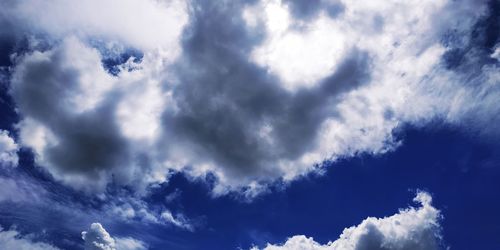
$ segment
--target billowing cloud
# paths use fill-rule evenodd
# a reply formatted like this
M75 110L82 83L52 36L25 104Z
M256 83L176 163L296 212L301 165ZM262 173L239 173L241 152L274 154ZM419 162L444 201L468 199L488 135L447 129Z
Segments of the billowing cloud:
M21 145L34 149L37 164L43 166L58 180L75 188L102 192L109 183L131 187L143 194L149 185L166 181L172 171L185 172L189 177L214 180L213 193L218 195L237 190L251 197L264 191L269 183L290 181L312 172L321 172L322 163L363 153L378 154L393 150L401 144L392 132L404 124L423 126L429 121L437 120L456 125L479 134L499 135L491 120L499 119L499 76L496 41L477 47L476 38L455 39L452 33L472 34L481 18L489 15L486 1L372 1L368 4L355 1L314 1L307 10L302 9L303 1L280 1L276 0L211 2L203 1L124 1L117 4L113 1L87 1L74 6L62 1L23 0L2 2L3 11L13 18L11 24L33 35L27 50L13 56L14 64L10 88L22 120L18 125ZM128 58L110 66L107 60L111 55ZM118 10L108 14L103 6L112 5ZM132 210L120 207L117 211L129 216ZM130 58L127 48L140 51ZM455 63L455 54L460 55L460 63Z
M85 250L116 250L115 240L111 237L109 233L104 229L100 223L92 223L88 231L82 231L82 238L85 243Z
M58 250L60 249L50 244L34 240L32 236L26 235L21 235L18 231L14 230L5 230L0 227L0 248L3 249L31 250Z
M12 137L10 137L8 132L3 130L0 130L0 163L1 165L12 166L16 166L18 163L18 158L17 151L19 150L19 146L16 143Z
M358 225L345 229L337 240L322 244L317 242L311 237L307 237L303 235L299 235L291 237L283 244L276 245L268 244L263 250L296 250L300 249L305 250L373 250L377 249L384 250L404 250L408 249L419 250L433 250L441 249L441 238L439 221L441 216L439 211L431 205L432 197L427 193L423 192L419 192L413 201L420 203L422 207L416 208L412 207L400 210L397 214L388 217L380 218L369 217ZM255 246L253 249L258 250Z
M85 250L143 250L147 249L146 244L138 240L131 238L115 238L111 237L109 233L104 229L100 223L92 223L88 231L82 231L82 239L85 241L84 246Z
M99 53L94 49L87 48L72 37L67 40L57 49L46 52L36 52L24 58L18 65L12 81L12 95L18 106L26 118L20 125L22 143L35 149L39 163L49 168L52 174L61 179L76 186L89 184L81 183L81 179L92 180L99 186L102 181L104 172L133 161L128 154L129 146L127 141L119 132L119 128L112 112L115 104L110 92L114 83L112 77L105 72L101 65Z

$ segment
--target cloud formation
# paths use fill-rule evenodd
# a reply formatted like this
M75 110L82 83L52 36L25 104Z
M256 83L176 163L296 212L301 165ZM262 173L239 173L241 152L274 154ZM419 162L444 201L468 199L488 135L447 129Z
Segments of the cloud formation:
M378 154L393 150L401 143L392 133L404 124L422 126L435 119L479 133L500 136L490 121L499 117L497 41L480 43L471 36L461 40L454 38L453 33L468 34L478 33L477 23L483 18L496 15L488 12L487 1L407 1L397 4L390 1L373 1L368 4L351 1L316 1L303 10L303 1L280 1L276 0L211 2L201 1L144 1L128 0L116 5L114 1L88 1L79 4L81 11L63 1L22 0L2 3L3 11L17 21L1 20L12 27L33 34L27 49L15 55L10 90L21 116L19 144L34 149L37 164L43 166L58 180L77 189L103 192L109 184L131 187L143 194L149 185L165 182L172 171L180 171L191 177L213 180L213 194L218 195L237 190L250 197L259 194L271 183L290 181L312 172L322 172L322 163L363 153ZM96 4L116 6L117 12L108 13ZM113 65L105 59L116 56L128 58ZM131 14L140 16L136 22L125 21ZM55 15L41 15L34 7ZM128 49L138 50L137 55L127 54Z
M14 230L5 230L0 227L0 248L3 249L31 250L59 250L59 248L46 243L37 241L33 239L28 235L21 235L18 231Z
M143 250L147 249L146 245L142 242L132 238L115 238L111 237L109 233L104 229L100 223L92 223L88 231L82 231L82 238L84 241L84 246L85 250Z
M384 250L435 250L440 249L441 240L439 220L441 216L439 211L431 205L432 197L427 193L423 192L419 192L413 201L420 203L421 207L417 208L412 207L400 210L397 214L388 217L380 218L369 217L358 225L345 229L337 240L323 244L318 243L311 237L309 238L303 235L299 235L291 237L283 244L277 245L269 244L262 250L292 250L296 249L311 250L373 250L377 249Z

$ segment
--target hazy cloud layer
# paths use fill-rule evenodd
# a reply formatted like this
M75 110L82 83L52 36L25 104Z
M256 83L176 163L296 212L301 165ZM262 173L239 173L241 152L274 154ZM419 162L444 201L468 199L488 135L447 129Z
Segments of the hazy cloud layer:
M298 249L307 250L410 250L434 250L441 249L441 241L439 219L440 221L440 212L431 205L432 198L428 193L419 192L413 201L420 203L422 207L416 208L412 207L400 210L397 214L388 217L380 218L369 217L357 226L346 228L337 240L325 244L321 244L308 237L301 235L291 237L283 244L276 245L268 244L263 250L294 250Z
M18 231L14 230L5 230L0 227L0 248L3 249L31 250L58 250L60 249L49 244L33 240L31 236L27 235L21 235Z
M43 166L58 180L77 189L103 192L109 183L131 187L143 194L151 184L166 182L171 171L181 171L194 178L215 179L213 189L215 195L237 190L250 197L264 191L270 182L286 182L315 171L321 172L321 163L363 153L380 154L395 149L401 142L393 136L393 131L406 123L424 127L428 121L437 120L462 127L466 131L496 137L500 135L494 125L500 119L498 53L498 37L476 38L489 31L479 29L481 20L495 15L485 1L406 1L402 3L387 1L315 1L304 10L304 1L135 1L88 1L78 4L82 11L63 1L22 0L2 3L2 12L13 19L0 20L13 28L6 33L15 39L20 36L14 29L29 33L28 50L14 55L10 89L23 121L19 122L20 144L34 149L37 164ZM104 59L115 56L127 58L113 65ZM140 51L128 59L127 49ZM112 5L117 11L106 13L106 5ZM55 15L40 15L39 8ZM465 35L458 39L454 32Z

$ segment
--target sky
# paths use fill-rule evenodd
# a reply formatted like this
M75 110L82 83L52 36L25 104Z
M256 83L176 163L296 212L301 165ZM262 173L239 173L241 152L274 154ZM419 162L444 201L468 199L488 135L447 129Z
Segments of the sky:
M67 249L96 250L195 249L280 250L377 250L500 249L500 131L500 2L493 0L410 0L406 1L304 0L97 0L77 1L55 0L8 0L0 2L0 201L0 249L53 250Z

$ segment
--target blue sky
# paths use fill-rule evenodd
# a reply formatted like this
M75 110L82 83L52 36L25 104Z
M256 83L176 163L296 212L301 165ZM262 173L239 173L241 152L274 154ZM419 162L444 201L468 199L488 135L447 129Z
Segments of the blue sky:
M73 249L98 250L163 249L249 249L253 250L334 249L500 249L500 201L496 198L500 190L500 74L500 4L496 1L408 1L400 4L383 0L367 4L349 0L285 1L273 0L247 1L147 0L101 1L24 0L0 2L0 92L0 249Z

